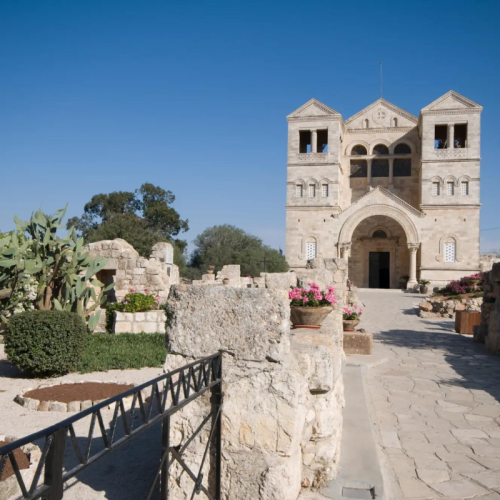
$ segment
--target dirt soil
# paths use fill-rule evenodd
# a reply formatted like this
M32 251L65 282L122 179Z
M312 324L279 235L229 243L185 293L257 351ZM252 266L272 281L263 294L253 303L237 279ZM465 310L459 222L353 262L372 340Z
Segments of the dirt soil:
M130 385L110 383L86 382L85 383L67 384L62 384L29 391L22 396L42 401L55 401L64 403L68 403L74 401L86 401L90 400L94 401L107 399L132 389L134 386Z
M30 463L27 455L20 449L16 449L13 453L19 469L25 469L29 468ZM10 458L8 458L6 462L5 467L0 477L0 480L3 481L14 474L14 470ZM8 442L0 441L0 448L5 445L9 444Z

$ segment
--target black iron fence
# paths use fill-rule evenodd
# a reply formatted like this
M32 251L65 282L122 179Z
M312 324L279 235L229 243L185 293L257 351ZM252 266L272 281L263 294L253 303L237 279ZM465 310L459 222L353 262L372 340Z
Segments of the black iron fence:
M8 461L12 467L20 490L19 498L32 499L61 500L64 495L64 483L83 470L157 423L161 423L161 455L150 488L142 497L146 500L157 498L164 500L169 499L169 475L172 464L176 462L192 481L191 499L198 493L203 493L209 500L221 500L221 431L222 393L222 351L158 377L121 394L106 400L55 425L8 444L0 448L0 487L4 470ZM171 416L208 391L211 395L208 413L189 437L181 444L171 445ZM41 442L41 457L29 485L13 453L23 446ZM209 434L197 471L193 471L184 458L185 450L200 434L203 429ZM90 421L88 433L83 447L75 429L75 424L90 416ZM102 413L104 409L115 406L111 420L107 426ZM76 460L76 465L69 462L66 451L68 446L72 447ZM210 460L210 478L204 476L203 471ZM100 448L93 445L94 433L102 442ZM119 421L122 427L118 433Z

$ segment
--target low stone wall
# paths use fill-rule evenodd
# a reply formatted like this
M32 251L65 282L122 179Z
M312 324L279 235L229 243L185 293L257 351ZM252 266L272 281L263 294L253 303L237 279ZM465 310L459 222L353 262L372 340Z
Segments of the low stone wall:
M131 313L121 312L114 312L113 333L165 333L166 318L165 311L163 309L146 312Z
M296 500L302 488L318 487L335 475L339 459L342 424L343 384L341 369L342 354L342 302L345 278L345 261L321 262L317 259L316 268L301 271L297 279L335 287L339 302L320 330L291 330L288 291L291 281L290 273L263 276L270 288L207 287L182 285L173 286L167 304L167 347L172 354L167 356L165 369L170 370L222 349L229 352L224 355L223 378L224 382L223 437L223 498L243 500ZM207 413L210 404L208 397L197 400L179 412L172 420L173 438L172 446L178 445L188 437ZM182 491L183 478L182 470L173 464L170 491L173 500L188 499ZM197 463L205 448L200 438L190 444L187 463ZM209 477L210 471L207 463L204 473Z
M453 299L448 299L445 297L428 297L419 304L419 315L423 318L455 318L455 311L462 311L466 310L471 311L480 311L483 301L482 297L475 298Z
M482 321L479 330L486 334L484 338L485 344L488 351L495 354L500 354L500 263L495 263L489 273L485 273L484 280L484 286L485 294L493 294L497 297L495 302L491 304L487 304L488 306L482 315Z

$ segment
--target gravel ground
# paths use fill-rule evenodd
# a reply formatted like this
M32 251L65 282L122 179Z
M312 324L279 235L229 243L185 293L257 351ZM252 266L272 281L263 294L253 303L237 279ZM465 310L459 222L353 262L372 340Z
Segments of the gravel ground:
M160 426L157 425L107 456L81 473L67 484L64 498L72 500L88 499L139 500L146 497L159 462L160 452ZM76 413L41 412L25 409L13 401L16 395L47 380L23 378L19 371L8 362L4 353L4 345L0 343L0 435L13 436L19 438L45 428L69 417ZM139 384L163 374L162 368L145 368L140 370L115 370L84 374L72 374L50 380L52 381L110 381ZM90 417L74 427L82 449L86 441ZM100 448L102 440L96 427L92 444L93 449ZM74 462L74 453L71 447L67 446L66 453L68 463ZM112 418L112 410L104 410L103 419L108 424Z

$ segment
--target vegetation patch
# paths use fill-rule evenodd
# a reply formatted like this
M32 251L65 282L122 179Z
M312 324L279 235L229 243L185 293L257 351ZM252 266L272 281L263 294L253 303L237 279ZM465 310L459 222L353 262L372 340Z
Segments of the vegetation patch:
M139 369L145 367L162 367L167 353L164 334L125 334L115 335L95 333L89 335L88 347L77 367L77 371L83 373L98 371L106 371L114 369Z

